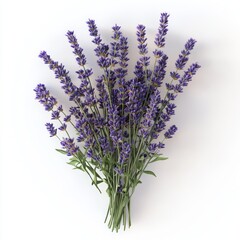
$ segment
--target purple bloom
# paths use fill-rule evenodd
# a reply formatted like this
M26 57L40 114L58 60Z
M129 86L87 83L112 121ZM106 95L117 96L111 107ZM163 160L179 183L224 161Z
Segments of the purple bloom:
M121 27L117 25L116 25L112 27L112 29L114 33L112 37L114 40L118 40L122 34L121 30L120 32Z
M144 55L148 53L146 41L147 41L146 34L146 30L145 26L141 25L138 25L137 28L137 37L138 45L139 53L142 55Z
M119 169L118 167L115 167L114 170L117 174L121 176L122 174L123 176L123 169ZM118 192L120 192L119 189Z
M99 142L101 146L103 153L104 154L108 154L111 150L111 148L109 140L108 141L107 137L100 137L99 140Z
M67 127L67 126L64 122L58 129L62 131L65 131Z
M174 88L174 91L177 93L181 93L183 90L182 86L180 85L182 84L176 84Z
M175 80L179 79L180 77L180 75L176 72L170 72L170 76Z
M81 118L82 114L80 111L79 107L71 107L70 106L69 111L71 115L72 116L73 116L77 119Z
M71 115L68 115L64 117L64 121L67 122L71 121Z
M185 85L186 87L191 80L192 80L192 76L196 74L197 71L200 67L200 65L196 63L193 64L189 67L187 71L185 71L183 77L179 79L179 81L180 85L184 87Z
M157 143L159 144L155 143L151 143L148 147L148 151L149 149L150 153L155 153L159 150L163 148L164 148L165 145L161 142Z
M196 40L195 40L191 38L190 38L185 45L185 49L183 50L182 51L180 55L175 64L177 69L181 70L182 69L184 68L188 60L188 56L190 55L190 51L193 49L196 42Z
M167 108L166 106L166 111L168 115L174 115L175 113L174 108L176 108L176 105L171 103L168 103Z
M92 149L88 149L87 154L86 153L87 157L92 158L93 156L93 150Z
M174 125L172 125L165 133L164 135L166 139L167 137L167 139L172 138L172 137L175 133L177 131L177 127Z
M153 53L156 59L157 57L157 59L163 56L164 55L163 51L155 49L153 52Z
M157 121L156 122L154 129L154 132L160 133L161 132L164 130L166 125L164 120L162 119L161 119Z
M140 59L140 63L145 67L149 65L150 63L150 57L147 57L146 55L148 52L147 45L146 40L147 42L146 34L146 30L145 26L142 25L138 25L137 28L137 35L138 47L140 55L142 55L142 57Z
M99 104L99 108L101 109L105 108L108 104L109 97L105 87L104 80L104 76L101 76L97 78L96 81L97 82L96 87L98 91L99 95L98 100L97 100Z
M56 99L52 96L50 96L50 94L48 90L46 88L44 84L38 84L36 88L34 90L36 93L36 99L38 99L41 104L45 107L45 110L50 111L53 109L53 108L57 103Z
M156 89L152 94L151 98L150 99L149 106L144 116L140 126L139 133L141 137L142 135L145 139L149 134L151 129L155 122L158 110L158 106L161 102L160 92Z
M128 54L128 41L126 37L122 36L121 35L119 42L119 57L120 61L119 63L120 67L125 68L129 65L127 63L128 61L129 60L127 56ZM125 74L125 76L127 72L126 70Z
M120 158L119 160L120 164L123 164L129 157L131 150L131 148L128 142L124 142L122 145L120 154Z
M166 67L168 58L167 55L163 54L160 59L159 58L153 72L152 82L153 86L158 87L160 87L165 76L166 72Z
M63 108L62 105L60 105L57 110L60 112L63 112Z
M83 49L80 47L76 38L73 31L68 31L66 35L68 37L69 43L70 43L72 48L74 49L73 53L76 55L76 59L78 63L80 66L84 66L86 63L86 58L84 54L83 53Z
M92 149L90 149L92 148L88 149L87 154L86 153L87 157L91 158L97 162L99 162L101 165L102 161L101 157L95 155Z
M108 57L109 51L109 46L106 44L102 43L98 45L97 46L95 49L96 56L100 57L100 56L104 57Z
M172 93L168 92L167 95L168 100L171 101L175 100L176 97L177 96Z
M79 91L77 87L72 83L71 79L68 74L68 72L67 72L62 64L58 64L58 62L54 62L48 54L44 51L42 51L39 56L39 57L43 59L44 63L49 65L50 69L54 71L55 75L56 78L59 79L63 86L62 87L65 91L65 93L69 95L69 99L70 101L74 101L78 98L79 94Z
M168 91L169 90L170 92L170 90L174 90L175 86L172 84L166 83L166 87Z
M166 113L162 112L160 116L161 118L164 122L168 122L170 120L170 116Z
M119 116L117 108L114 106L109 106L108 109L108 121L110 133L110 135L115 147L121 140L122 142L122 131L120 129L120 116Z
M65 138L60 142L64 150L65 149L67 151L67 155L70 156L74 155L75 154L79 151L79 147L74 143L74 139L72 138Z
M136 78L131 80L128 87L128 98L126 104L126 110L124 111L128 112L131 118L131 119L134 123L138 123L138 120L139 122L143 110L142 107L146 94L148 88L147 87L145 84L140 82L139 79ZM132 122L128 123L131 124L132 124Z
M98 36L98 32L97 27L94 20L89 19L87 22L89 28L90 36L98 37L96 36Z
M160 19L160 25L158 31L157 35L156 33L155 44L158 45L156 46L160 48L165 46L165 37L168 31L167 26L168 28L168 19L169 15L166 13L162 13Z
M59 111L53 111L52 114L52 118L50 119L55 120L60 118L60 116Z
M52 137L56 135L57 133L57 129L53 126L54 125L50 123L46 123L45 125L50 134L50 137Z
M108 68L111 64L111 59L109 58L104 57L100 57L97 62L100 67L103 68Z

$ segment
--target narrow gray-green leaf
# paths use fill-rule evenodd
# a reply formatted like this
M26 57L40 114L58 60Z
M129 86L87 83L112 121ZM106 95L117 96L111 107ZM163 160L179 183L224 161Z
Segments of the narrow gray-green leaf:
M161 156L157 157L150 161L150 163L152 163L158 161L166 160L169 158L165 157L159 157Z
M145 170L144 173L151 175L156 177L155 173L151 171L147 170Z
M54 149L60 153L64 154L65 156L67 153L67 152L61 149Z
M75 166L80 162L76 160L71 160L73 161L68 162L69 165Z

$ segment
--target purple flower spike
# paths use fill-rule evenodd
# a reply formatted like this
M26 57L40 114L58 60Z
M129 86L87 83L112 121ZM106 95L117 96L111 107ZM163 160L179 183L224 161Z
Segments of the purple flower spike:
M51 111L56 104L57 104L57 100L52 96L50 96L50 94L48 90L46 88L44 84L38 84L36 88L34 90L36 93L36 99L38 99L40 103L44 106L46 111Z
M52 118L50 119L55 120L60 118L60 116L59 111L53 111L52 114Z
M192 80L192 76L196 74L197 70L201 67L199 64L195 63L193 64L189 67L187 71L185 71L183 76L181 76L183 77L179 79L180 86L183 87L187 86L190 81ZM180 88L179 86L178 88Z
M76 60L80 66L84 66L86 63L86 58L84 54L83 53L83 49L80 47L76 38L73 31L68 31L66 35L68 38L69 42L71 45L71 46L74 50L73 52L76 56Z
M172 137L175 133L177 131L177 127L174 125L172 125L165 133L164 135L166 139L167 137L167 139L172 138Z
M67 151L67 155L70 156L74 155L75 154L79 151L79 147L75 145L74 140L75 139L69 138L64 138L61 142L61 144L64 150L65 149Z
M67 127L67 126L64 122L58 129L62 131L65 131Z
M148 53L146 41L147 41L146 34L146 29L144 25L138 25L137 28L137 37L138 45L139 53L142 55L144 55Z
M78 88L72 83L71 79L68 74L69 72L65 70L65 68L62 64L58 64L58 62L54 62L48 54L44 51L42 51L39 56L39 57L43 59L44 63L49 65L49 68L54 71L55 75L56 78L59 79L63 86L62 87L65 91L65 93L69 95L69 99L70 101L74 101L77 100L79 93Z
M128 142L124 142L122 145L122 147L120 155L120 164L124 163L129 157L131 150L131 148Z
M161 58L159 59L158 60L153 72L152 83L153 86L157 87L161 87L163 79L164 79L166 72L167 61L168 59L167 55L163 54Z
M120 31L121 27L117 25L116 25L112 27L112 29L114 33L112 37L114 40L120 40L118 39L122 36L122 32Z
M176 62L175 65L178 70L182 70L185 66L189 58L187 57L190 55L190 51L193 50L194 46L195 46L196 40L195 40L191 38L190 38L185 45L185 49L183 50L182 51L180 55L179 56L179 57Z
M160 19L160 25L158 31L157 35L156 33L155 44L158 45L156 46L160 48L165 46L165 37L168 31L167 26L168 28L168 21L169 15L166 13L162 13Z
M98 32L97 27L94 20L89 19L87 22L89 28L90 36L94 36L94 37L98 36Z
M50 123L46 123L45 125L50 134L50 137L52 137L56 135L57 133L57 129L53 126L54 125Z
M158 110L158 106L161 102L160 92L156 89L154 93L153 92L150 101L149 106L143 119L141 123L141 128L140 126L139 132L140 136L143 136L144 138L148 137L149 134L152 126L153 126L156 119L155 120Z

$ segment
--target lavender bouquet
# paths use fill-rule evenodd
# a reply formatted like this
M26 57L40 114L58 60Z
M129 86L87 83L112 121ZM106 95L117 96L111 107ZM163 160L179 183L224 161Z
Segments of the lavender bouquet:
M128 40L121 31L121 27L116 24L113 28L112 42L108 45L104 43L93 19L87 22L95 47L94 51L97 57L97 62L102 71L101 75L94 77L92 69L88 66L83 50L79 45L73 31L68 31L66 35L71 46L77 62L80 68L77 72L79 84L75 85L70 78L69 73L62 64L55 61L44 51L38 56L48 65L62 85L64 91L68 96L72 106L66 111L49 92L44 84L38 84L34 90L36 94L36 98L51 114L51 119L57 123L45 123L51 137L55 137L59 140L61 147L57 151L70 157L68 163L78 169L88 174L92 184L101 192L98 184L105 183L107 187L106 191L109 197L109 205L105 219L110 229L118 231L123 223L124 229L131 226L131 198L137 185L141 183L142 174L156 175L153 171L148 170L149 164L168 158L162 156L161 151L164 147L165 141L173 137L178 128L174 125L167 127L168 123L175 111L176 106L174 102L178 94L182 92L200 67L196 62L190 65L187 70L182 71L186 65L191 51L196 43L195 39L188 39L175 64L176 69L170 73L170 80L164 84L165 90L161 88L166 74L167 56L162 49L165 45L165 37L168 31L168 13L161 13L159 27L154 41L156 48L153 52L153 61L151 65L148 51L145 25L137 25L137 37L139 60L135 63L134 78L128 78ZM76 136L71 136L69 132L75 130Z

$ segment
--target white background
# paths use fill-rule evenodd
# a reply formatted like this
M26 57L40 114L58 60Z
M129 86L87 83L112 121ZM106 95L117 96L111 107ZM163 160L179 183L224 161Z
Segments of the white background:
M156 1L128 0L74 1L44 0L40 1L22 0L1 0L0 5L0 105L1 112L0 123L0 165L0 214L1 240L35 240L120 239L129 240L135 239L194 240L227 239L240 240L240 140L240 108L239 47L240 27L237 0L206 0L192 1L188 0ZM138 23L146 25L151 51L160 13L165 11L171 14L165 51L170 55L168 72L174 66L174 62L187 39L191 37L198 39L198 43L190 61L197 61L203 66L184 94L177 99L178 108L172 122L178 126L179 130L175 137L167 143L164 153L170 159L151 166L159 177L144 176L142 185L138 187L132 200L132 228L125 232L111 233L103 222L108 202L105 192L101 195L91 186L87 176L80 172L74 171L66 163L66 158L53 150L59 146L57 140L49 137L44 125L49 119L49 115L34 99L33 88L40 82L45 83L54 95L61 101L64 94L60 89L58 81L38 57L40 50L47 50L53 58L65 64L73 76L78 67L65 36L66 30L74 30L87 55L89 64L94 67L96 62L85 22L90 18L95 19L104 39L109 40L110 28L116 23L120 24L124 33L129 36L131 60L135 61L137 57L134 53L136 49L135 28Z

